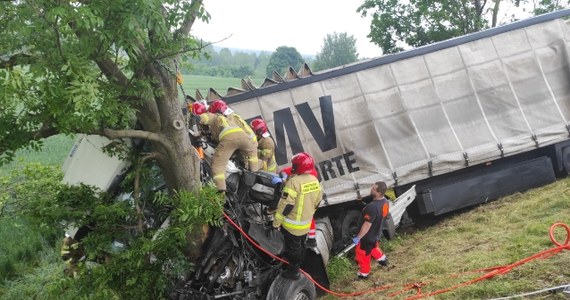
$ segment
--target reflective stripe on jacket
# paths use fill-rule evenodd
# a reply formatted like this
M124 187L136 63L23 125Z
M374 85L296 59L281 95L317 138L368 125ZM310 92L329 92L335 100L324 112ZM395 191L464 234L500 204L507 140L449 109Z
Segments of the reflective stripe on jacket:
M207 125L212 135L212 139L216 139L217 142L221 141L224 137L232 133L239 132L245 132L239 126L232 121L222 115L210 113L206 112L206 113L200 115L200 124Z
M276 173L277 169L277 166L274 153L275 145L273 139L269 136L265 137L261 137L259 140L258 149L258 156L264 163L262 167L265 171Z
M288 178L283 189L283 193L278 205L273 223L274 228L281 226L287 231L296 236L301 236L308 233L310 228L312 217L322 198L322 193L320 184L315 176L308 174L301 174L299 175L294 175ZM293 209L285 216L284 211L287 205L293 205Z
M226 117L239 127L255 142L257 142L257 138L254 132L248 123L236 113L232 113L226 116Z

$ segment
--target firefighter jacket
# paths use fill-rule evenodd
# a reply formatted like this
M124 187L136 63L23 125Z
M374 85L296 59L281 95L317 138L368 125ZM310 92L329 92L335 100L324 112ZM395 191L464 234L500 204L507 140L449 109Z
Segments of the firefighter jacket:
M280 225L283 229L296 236L301 236L308 233L314 213L322 198L321 186L316 177L310 174L301 174L299 175L294 175L288 178L283 189L283 193L278 205L273 223L273 227L278 228Z
M211 134L211 137L214 142L219 142L226 136L233 133L240 132L244 132L244 130L239 127L238 124L222 115L207 112L200 115L200 124L208 126L209 130Z
M274 153L275 148L275 144L269 133L265 133L259 140L258 145L258 157L263 165L260 165L260 169L270 172L276 173L277 170L277 166Z
M252 129L242 117L237 114L233 112L227 115L226 116L226 117L242 129L253 141L257 142L257 138L253 130Z

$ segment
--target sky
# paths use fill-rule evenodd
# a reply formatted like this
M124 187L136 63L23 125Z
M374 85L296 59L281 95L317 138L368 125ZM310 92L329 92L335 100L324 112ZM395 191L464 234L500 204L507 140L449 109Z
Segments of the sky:
M205 23L197 20L193 26L192 31L193 35L212 42L217 41L216 46L231 48L268 51L273 52L277 47L282 46L295 47L302 56L314 55L321 51L326 35L334 33L346 33L356 39L356 47L360 58L369 58L381 56L382 50L366 37L370 31L371 17L363 18L355 11L365 1L361 0L343 0L337 1L321 0L204 0L204 6L211 15L210 23Z

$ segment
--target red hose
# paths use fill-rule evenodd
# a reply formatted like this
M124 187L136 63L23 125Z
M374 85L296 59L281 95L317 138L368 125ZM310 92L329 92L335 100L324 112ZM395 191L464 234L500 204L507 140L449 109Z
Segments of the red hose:
M418 282L409 284L405 284L401 290L392 293L386 296L394 297L404 292L415 289L417 294L406 299L418 299L432 296L444 293L484 280L492 278L498 275L506 274L512 269L535 259L543 259L548 258L564 250L570 250L570 227L564 223L559 222L552 225L549 230L549 235L551 240L556 246L520 260L510 265L492 267L471 271L476 272L484 271L488 273L474 279L442 289L423 294L421 288L434 281L428 282ZM385 285L362 291L349 293L337 292L329 290L319 284L307 273L303 269L299 270L312 282L320 289L331 295L339 297L353 297L376 292L386 290L394 287L396 285ZM237 224L225 213L223 213L228 222L235 228L254 246L271 257L288 265L287 261L273 254L259 245ZM554 236L554 231L557 227L563 227L566 231L566 239L563 244L559 243ZM454 274L449 277L457 277L459 274Z

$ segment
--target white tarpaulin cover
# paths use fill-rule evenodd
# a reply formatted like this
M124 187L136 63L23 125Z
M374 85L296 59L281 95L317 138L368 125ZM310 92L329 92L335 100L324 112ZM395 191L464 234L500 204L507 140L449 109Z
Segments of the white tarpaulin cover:
M282 152L279 163L283 166L296 151L303 150L314 156L330 204L356 199L355 183L359 184L365 196L373 182L381 180L393 186L396 177L400 185L491 160L523 152L568 139L568 121L570 113L569 27L561 18L453 45L401 59L396 55L394 61L350 72L340 71L366 62L315 74L316 79L304 84L255 95L250 98L228 102L232 108L247 119L262 115ZM296 145L291 136L298 136L301 145ZM334 114L322 106L328 103ZM392 55L378 58L390 61ZM291 116L294 126L286 122Z

